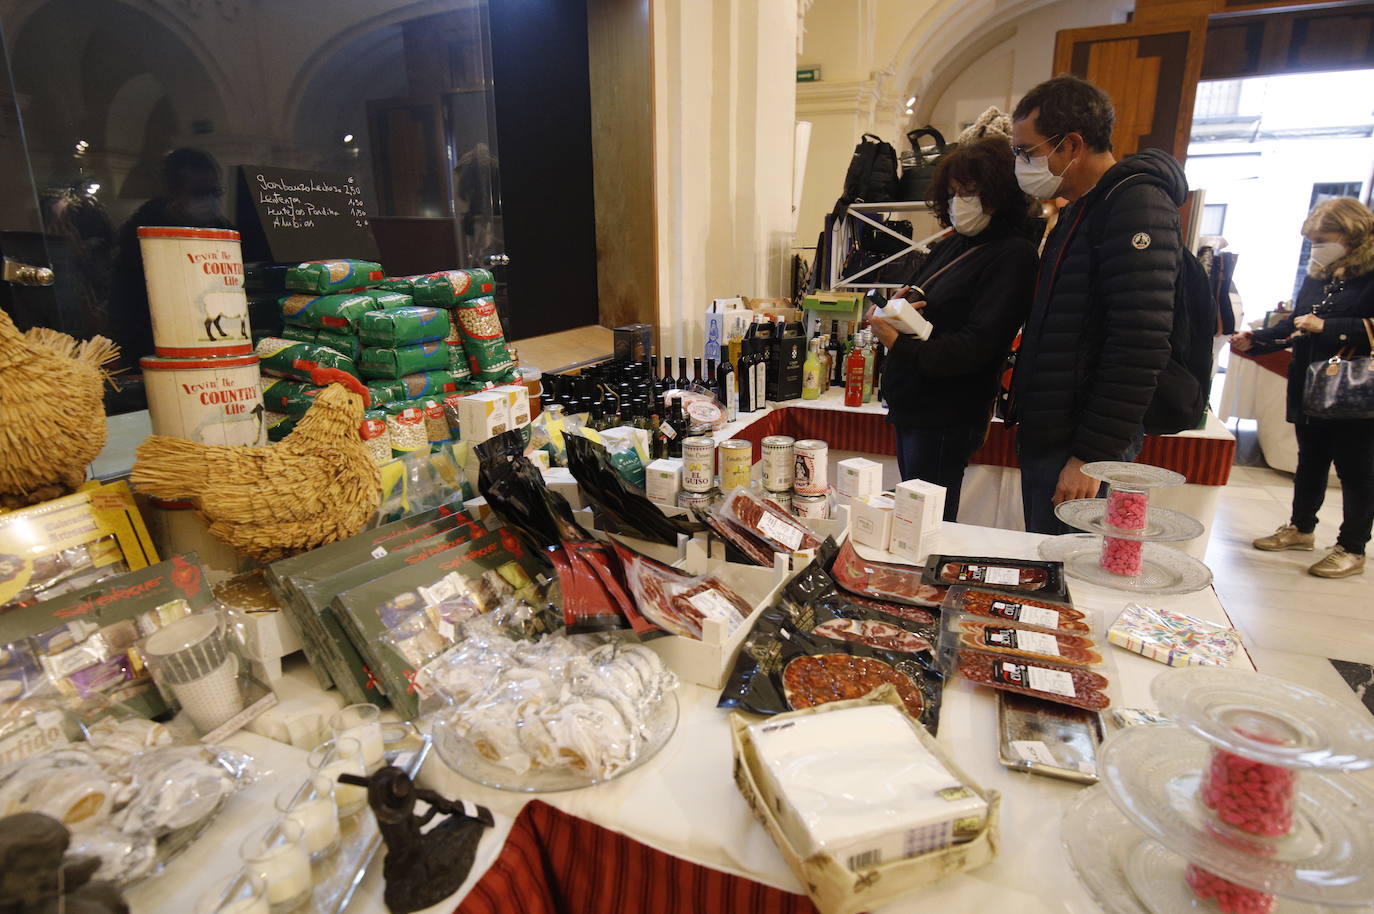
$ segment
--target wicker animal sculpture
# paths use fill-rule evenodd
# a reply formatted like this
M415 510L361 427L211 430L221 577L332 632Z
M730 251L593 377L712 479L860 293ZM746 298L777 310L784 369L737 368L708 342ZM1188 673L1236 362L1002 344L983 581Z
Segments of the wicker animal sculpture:
M353 377L333 369L316 371L315 383L328 384L291 433L275 444L263 447L210 445L164 436L150 436L137 450L131 481L141 491L158 499L194 499L212 534L243 554L265 563L352 536L373 517L380 501L380 476L358 433L368 395L365 387Z
M101 452L107 439L102 387L109 376L101 367L118 357L118 348L109 340L98 336L81 343L66 335L40 327L21 335L8 315L0 309L0 507L17 508L66 495L84 482L87 465Z

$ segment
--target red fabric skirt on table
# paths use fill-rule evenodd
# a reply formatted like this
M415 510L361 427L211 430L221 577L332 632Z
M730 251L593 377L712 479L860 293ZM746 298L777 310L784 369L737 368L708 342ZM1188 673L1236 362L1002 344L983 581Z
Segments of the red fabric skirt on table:
M816 914L810 899L668 855L637 841L561 811L535 799L522 809L497 860L461 903L455 914L700 914Z

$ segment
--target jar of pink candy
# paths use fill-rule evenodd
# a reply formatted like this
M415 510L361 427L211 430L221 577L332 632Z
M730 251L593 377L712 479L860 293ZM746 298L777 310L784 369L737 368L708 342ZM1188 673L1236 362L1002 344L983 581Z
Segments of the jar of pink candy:
M1116 461L1086 463L1080 471L1107 484L1107 497L1070 500L1055 506L1058 519L1089 534L1067 534L1040 542L1039 550L1041 559L1063 562L1067 574L1097 584L1140 593L1185 593L1205 587L1211 580L1210 569L1183 550L1156 544L1192 540L1204 533L1203 525L1185 513L1151 506L1152 489L1184 485L1186 477L1167 468Z
M1360 709L1303 686L1240 669L1188 667L1161 674L1150 687L1167 725L1125 727L1099 749L1100 787L1088 790L1065 813L1062 837L1075 871L1105 911L1153 912L1218 911L1228 914L1279 914L1369 907L1374 901L1374 828L1374 793L1346 773L1374 767L1374 721Z

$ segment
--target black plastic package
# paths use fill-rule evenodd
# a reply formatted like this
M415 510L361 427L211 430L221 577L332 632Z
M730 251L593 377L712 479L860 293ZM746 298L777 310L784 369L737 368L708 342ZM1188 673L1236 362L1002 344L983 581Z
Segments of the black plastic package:
M576 480L583 496L599 513L608 531L668 545L676 545L678 533L690 536L702 529L701 525L679 518L668 517L641 492L628 485L613 465L604 447L579 435L565 435L569 470Z

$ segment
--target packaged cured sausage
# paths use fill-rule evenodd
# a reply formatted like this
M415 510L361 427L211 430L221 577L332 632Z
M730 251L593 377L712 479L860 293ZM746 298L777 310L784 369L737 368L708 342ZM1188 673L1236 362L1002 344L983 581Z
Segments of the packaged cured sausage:
M985 617L953 614L945 618L941 641L941 652L947 654L970 649L1079 667L1100 667L1103 662L1103 654L1095 641L1090 637L1062 632L1049 632L1019 623Z
M928 558L923 574L923 581L929 584L948 587L960 584L1001 591L1031 594L1058 600L1068 595L1062 563L994 557L953 556L936 554Z
M872 646L859 639L839 636L877 633L877 642L893 636L895 643L915 647L912 628L865 614L856 606L846 616L842 596L823 587L824 561L819 559L801 573L809 578L799 589L794 588L761 614L744 642L718 705L769 715L831 702L862 697L885 682L894 686L910 714L934 734L938 724L943 677L932 650L907 653ZM821 595L801 601L796 598L814 586ZM883 622L884 626L849 626L861 622ZM833 622L832 632L814 630ZM894 637L891 628L900 630Z
M1105 675L1088 669L1026 658L966 649L957 651L955 666L958 674L970 681L996 689L1014 692L1100 712L1111 705L1107 692L1109 681Z
M825 567L826 561L835 550L833 540L828 539L822 547L821 555L791 580L784 588L785 609L793 610L790 623L798 630L834 640L856 642L875 648L903 653L933 652L940 636L938 616L921 609L857 597L840 591Z
M1026 596L1014 595L987 589L958 586L950 588L941 608L947 615L965 613L991 619L1003 620L1049 631L1062 631L1070 633L1088 635L1094 631L1093 622L1086 613L1064 603Z
M919 566L869 561L861 557L847 540L840 548L830 569L836 583L842 588L854 594L915 606L936 608L940 606L948 588L944 586L923 581L924 568Z

